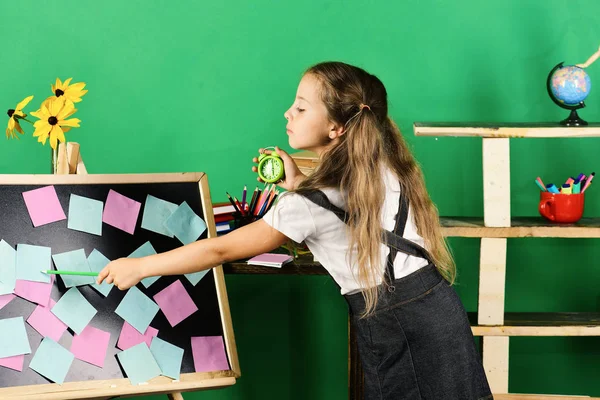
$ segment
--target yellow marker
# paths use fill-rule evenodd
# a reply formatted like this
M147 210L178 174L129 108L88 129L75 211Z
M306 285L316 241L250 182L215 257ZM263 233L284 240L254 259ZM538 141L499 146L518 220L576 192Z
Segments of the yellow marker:
M562 185L561 192L559 193L566 194L571 194L572 192L572 188L571 184L566 184L566 183Z

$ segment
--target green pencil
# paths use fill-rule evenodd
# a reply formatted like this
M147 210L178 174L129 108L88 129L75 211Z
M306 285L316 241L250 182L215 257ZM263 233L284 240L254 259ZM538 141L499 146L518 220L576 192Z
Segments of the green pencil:
M41 273L60 275L67 275L88 276L98 276L98 272L94 272L76 271L71 271L51 270L42 270Z

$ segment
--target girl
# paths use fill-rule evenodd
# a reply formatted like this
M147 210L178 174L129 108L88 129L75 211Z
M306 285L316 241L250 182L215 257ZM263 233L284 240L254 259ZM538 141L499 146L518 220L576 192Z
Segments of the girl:
M364 372L365 399L487 399L492 397L462 303L451 285L455 276L455 267L440 230L437 211L426 190L421 172L396 126L388 116L387 93L380 79L359 68L339 62L328 62L313 66L302 76L294 103L285 113L289 143L292 148L311 150L320 156L320 164L310 176L304 176L287 153L276 147L284 162L286 175L279 185L288 191L262 219L221 237L203 240L163 253L139 259L122 258L111 262L99 275L98 282L105 280L124 290L136 284L145 277L195 272L273 250L289 240L304 242L333 277L348 303L352 321L358 333L359 351Z

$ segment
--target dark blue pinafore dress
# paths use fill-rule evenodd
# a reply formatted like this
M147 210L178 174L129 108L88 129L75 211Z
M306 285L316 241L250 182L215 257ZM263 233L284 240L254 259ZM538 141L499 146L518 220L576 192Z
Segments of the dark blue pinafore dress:
M344 296L349 306L350 319L357 333L357 343L364 376L364 399L369 400L405 399L410 400L473 400L493 398L474 339L465 309L457 293L439 273L427 250L415 243L403 238L409 207L408 200L401 194L394 232L385 231L382 240L389 248L390 252L387 260L387 270L384 278L388 285L380 285L379 297L374 313L366 318L359 317L365 308L364 296L359 293ZM430 264L404 277L395 280L393 263L398 251L428 260ZM301 194L314 203L335 213L342 221L347 222L347 215L343 210L331 204L323 192L315 190Z

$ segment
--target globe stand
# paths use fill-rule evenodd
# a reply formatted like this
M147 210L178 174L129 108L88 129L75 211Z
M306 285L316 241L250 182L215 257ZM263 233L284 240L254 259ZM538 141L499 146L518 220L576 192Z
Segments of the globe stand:
M553 102L560 107L571 111L569 117L561 121L560 120L560 124L566 126L587 126L589 123L581 119L578 115L577 110L585 107L584 101L581 101L580 103L572 105L568 105L558 100L553 94L551 88L551 79L555 71L563 67L563 62L560 62L551 70L548 76L546 85L548 93Z
M561 125L568 126L587 126L588 124L589 123L584 120L583 120L579 117L577 112L576 109L572 109L570 115L565 119L561 121L560 122Z

